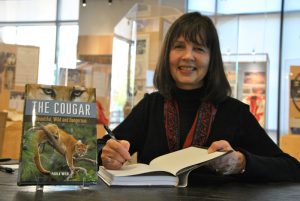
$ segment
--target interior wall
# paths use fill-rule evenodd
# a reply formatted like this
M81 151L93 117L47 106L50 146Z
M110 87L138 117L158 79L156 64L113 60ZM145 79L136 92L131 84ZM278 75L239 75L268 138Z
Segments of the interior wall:
M113 1L112 5L109 5L106 0L87 0L87 6L85 7L80 6L79 19L79 35L112 35L113 33L114 27L122 18L128 11L136 2L136 0L131 0L123 1L117 0Z
M112 53L112 44L113 36L111 35L83 35L78 37L78 48L77 52L79 58L80 55L111 55Z
M139 3L143 3L151 5L157 5L157 4L176 8L184 12L186 8L186 0L113 0L113 4L109 5L107 0L87 0L87 6L85 7L80 6L79 19L79 35L113 35L114 28L117 24L127 13L133 6L134 4Z

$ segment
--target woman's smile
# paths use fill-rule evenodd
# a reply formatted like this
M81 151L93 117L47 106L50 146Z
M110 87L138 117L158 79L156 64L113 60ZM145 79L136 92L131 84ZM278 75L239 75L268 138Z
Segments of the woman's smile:
M209 64L210 56L209 49L201 45L195 44L191 42L186 41L183 37L179 37L174 43L171 48L169 56L170 66L170 71L173 78L176 84L176 86L182 89L195 89L201 87L203 84L203 79L207 73Z
M178 69L182 71L195 71L198 69L196 67L188 66L179 66Z

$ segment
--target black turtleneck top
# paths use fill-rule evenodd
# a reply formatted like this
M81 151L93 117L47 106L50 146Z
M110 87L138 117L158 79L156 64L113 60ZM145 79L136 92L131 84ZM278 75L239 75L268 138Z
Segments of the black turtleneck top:
M192 125L197 113L197 111L200 106L203 93L201 88L192 90L184 90L177 88L172 93L174 100L178 103L179 113L179 121L180 123L179 127L180 133L180 146L182 147L186 137L188 133L192 126Z
M217 110L208 139L204 146L209 147L212 142L219 140L225 140L229 142L233 149L238 150L244 154L246 158L246 171L241 175L235 176L244 180L267 181L300 181L300 164L296 159L281 151L279 147L273 142L249 110L249 106L235 99L229 97L222 102L218 104ZM138 162L145 163L149 163L153 158L170 152L166 136L164 117L164 97L157 92L146 95L133 109L124 121L113 130L116 135L117 139L123 139L130 142L130 154L138 152ZM197 110L200 104L203 93L201 89L186 91L178 89L174 91L174 96L179 105L180 121L180 131L183 139L191 127L193 121ZM206 173L201 167L198 171Z

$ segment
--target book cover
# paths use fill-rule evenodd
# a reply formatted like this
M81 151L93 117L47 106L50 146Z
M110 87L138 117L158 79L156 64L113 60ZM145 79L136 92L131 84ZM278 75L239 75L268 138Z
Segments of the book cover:
M94 88L89 88L70 86L60 86L32 84L25 85L25 97L22 140L18 180L18 185L84 185L95 184L97 181L97 168L96 120L96 97Z

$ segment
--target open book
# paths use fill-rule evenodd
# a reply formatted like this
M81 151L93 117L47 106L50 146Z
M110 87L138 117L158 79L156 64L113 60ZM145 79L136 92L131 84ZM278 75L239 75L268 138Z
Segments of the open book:
M149 165L140 163L128 165L124 165L120 170L109 170L100 165L98 173L99 177L109 186L171 186L186 187L188 182L188 176L191 171L207 163L207 162L223 156L230 152L216 152L208 154L207 149L199 147L194 146L163 155L156 158L151 161Z

